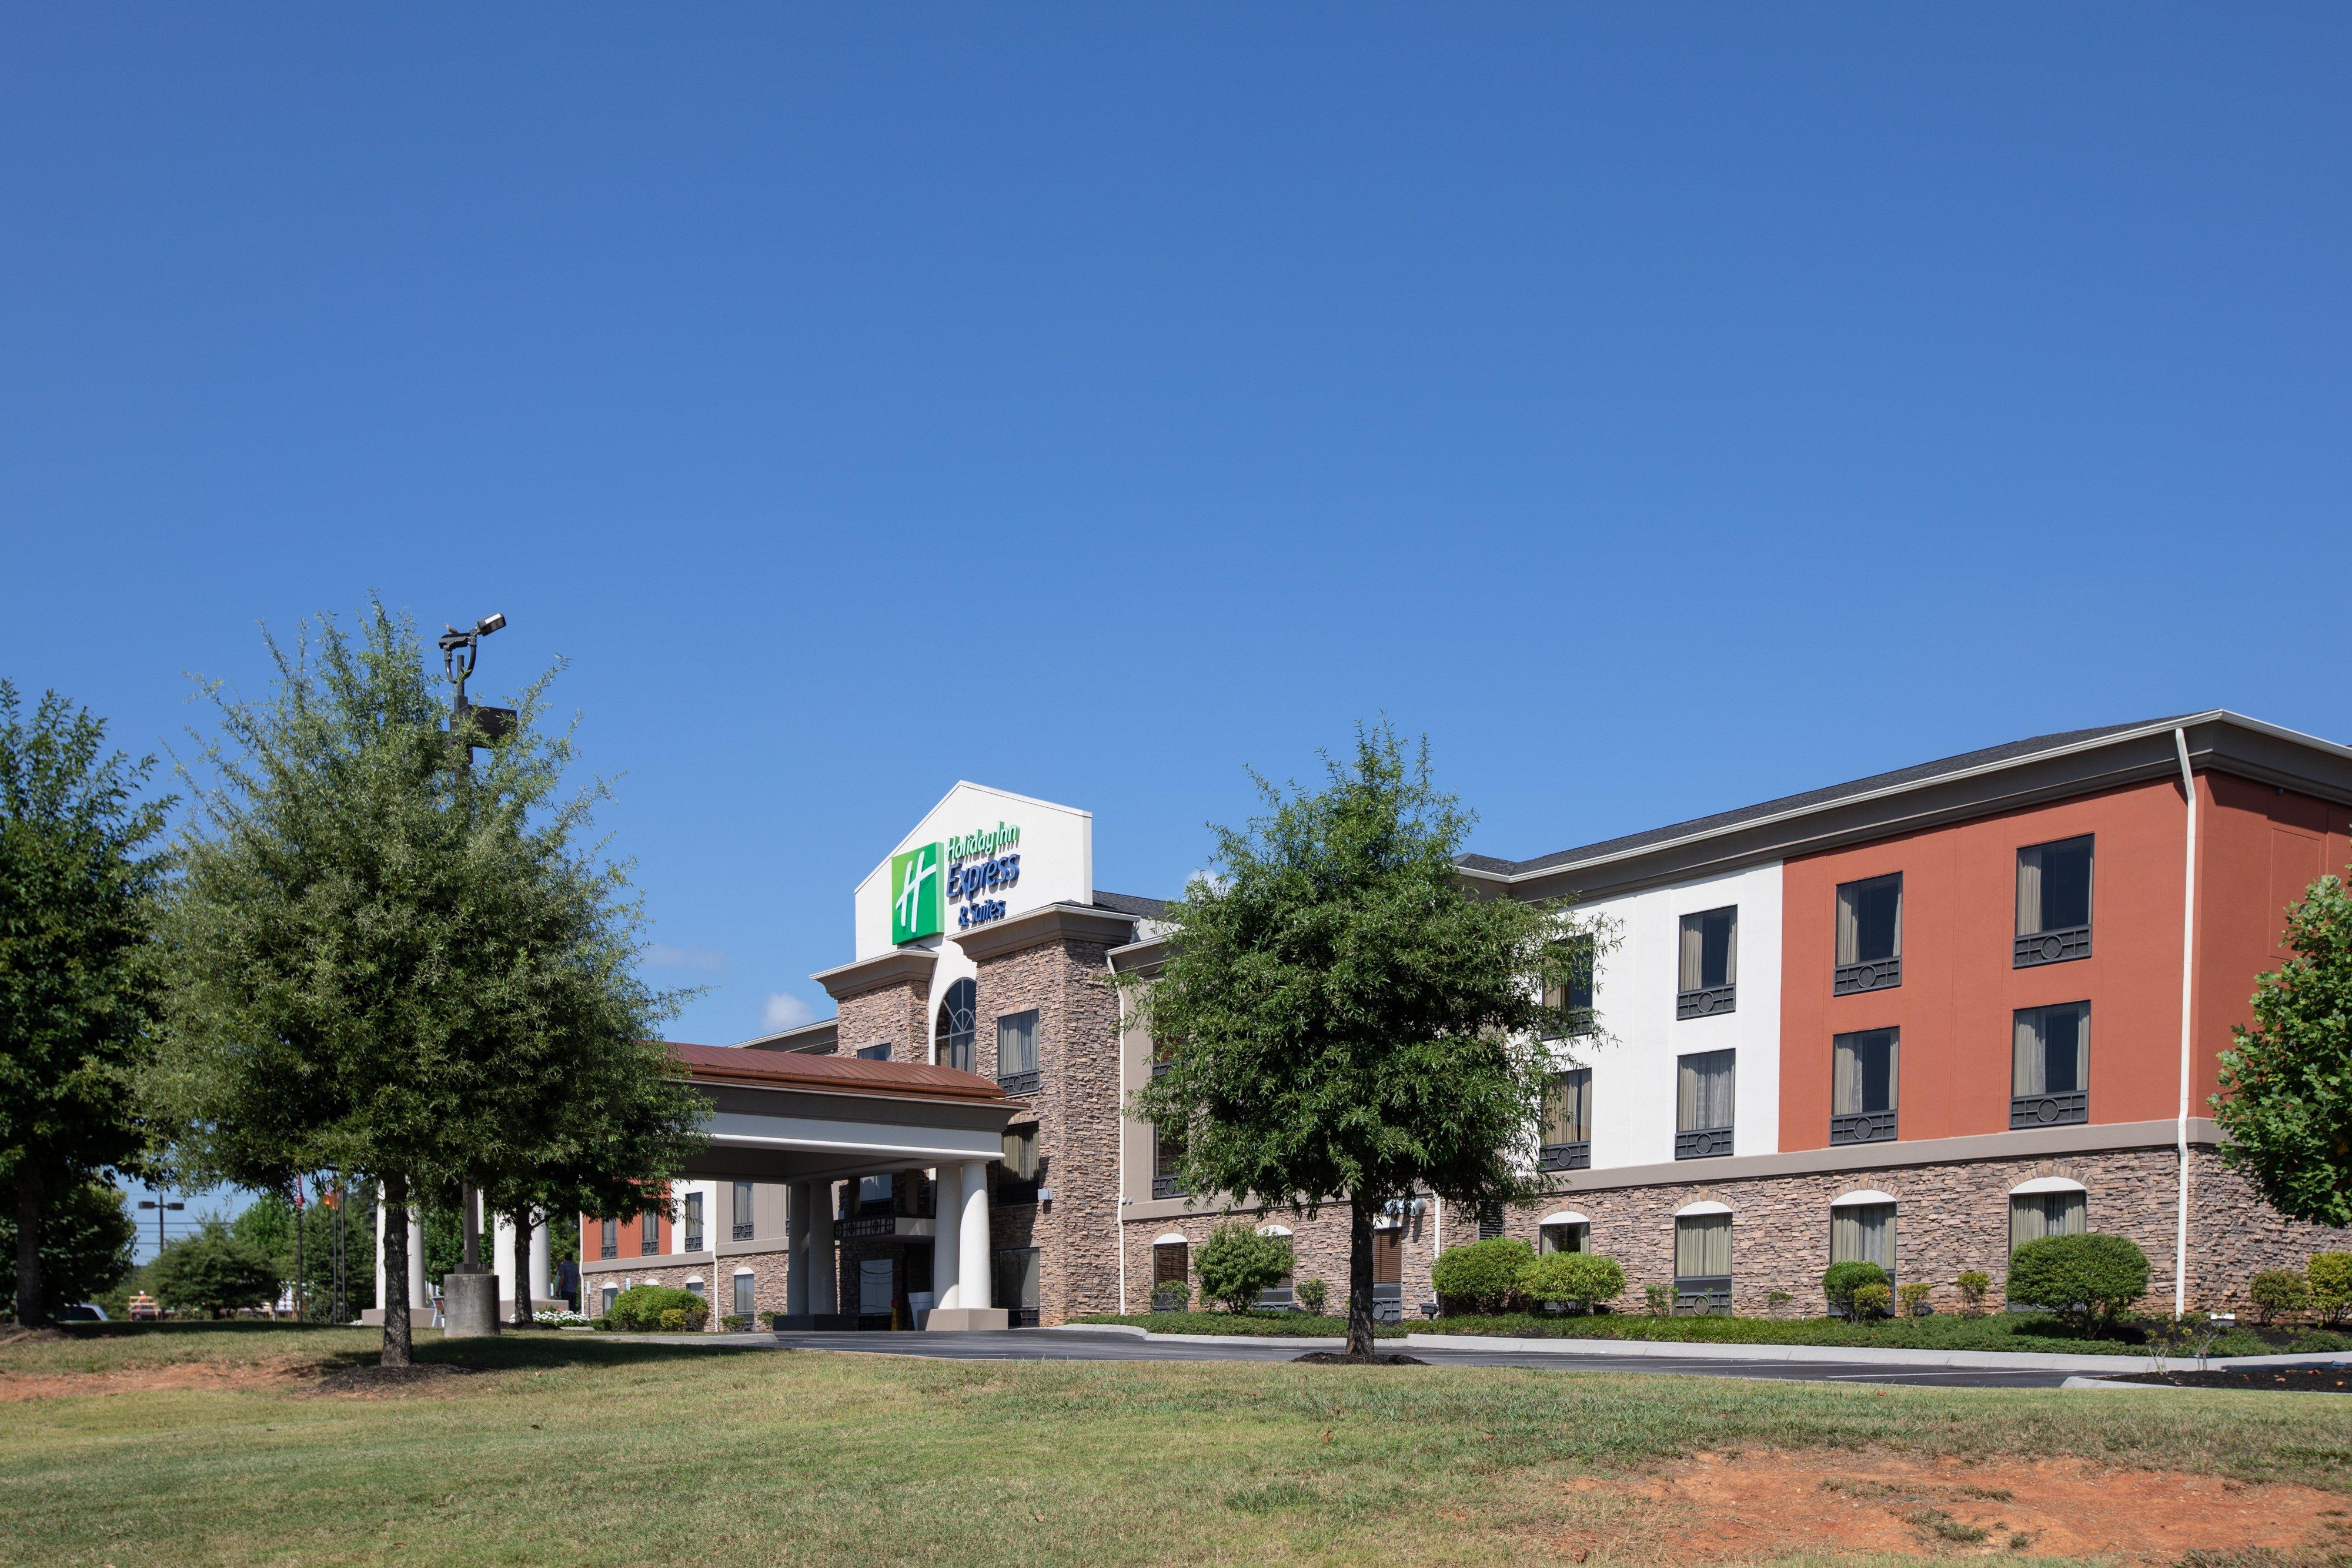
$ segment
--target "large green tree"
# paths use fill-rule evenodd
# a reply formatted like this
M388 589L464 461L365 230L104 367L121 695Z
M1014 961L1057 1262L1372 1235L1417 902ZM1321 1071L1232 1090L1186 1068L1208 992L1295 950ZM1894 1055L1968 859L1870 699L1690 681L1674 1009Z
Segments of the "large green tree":
M14 685L0 679L0 1188L13 1200L17 1321L45 1322L48 1296L41 1274L43 1225L49 1206L78 1192L94 1175L136 1169L149 1145L134 1113L133 1072L147 1036L152 990L143 953L166 862L149 848L162 831L169 801L139 800L154 762L104 750L105 724L52 691L26 716Z
M270 697L245 702L215 688L222 734L204 749L197 812L184 847L186 883L165 930L173 979L167 1048L152 1082L158 1108L172 1119L191 1176L274 1190L302 1170L336 1169L381 1182L387 1247L383 1362L404 1365L411 1356L405 1218L413 1204L453 1205L461 1187L571 1157L581 1144L569 1107L585 1083L660 1109L669 1142L595 1148L656 1162L625 1176L657 1182L690 1137L701 1109L659 1047L648 1044L668 1000L635 978L633 965L641 917L625 876L586 835L602 785L563 793L571 740L541 727L546 677L523 691L513 729L493 740L469 717L455 737L444 731L445 698L412 622L374 604L350 632L330 618L307 626L294 649L270 643L278 678ZM460 746L484 753L472 768L457 766Z
M1479 897L1467 890L1454 862L1473 819L1432 782L1425 743L1410 758L1386 724L1359 730L1351 758L1329 759L1322 789L1283 790L1258 779L1267 810L1243 830L1215 827L1214 874L1195 879L1160 917L1170 925L1168 958L1153 978L1129 982L1134 1007L1171 1066L1131 1096L1129 1113L1166 1131L1184 1188L1307 1213L1346 1200L1350 1220L1349 1354L1372 1354L1372 1228L1385 1203L1425 1190L1459 1204L1505 1200L1526 1194L1557 1048L1543 1041L1572 1033L1581 1021L1545 1000L1606 936L1560 905Z
M2252 1004L2254 1022L2233 1030L2233 1047L2221 1055L2214 1115L2224 1134L2221 1156L2249 1176L2270 1204L2288 1218L2335 1227L2352 1225L2352 899L2343 881L2332 874L2321 877L2288 913L2287 937L2294 956L2258 978Z
M39 1265L46 1314L53 1318L61 1308L102 1295L117 1288L132 1272L135 1230L121 1190L94 1178L50 1197L45 1206L39 1248ZM0 1254L14 1256L18 1228L13 1216L0 1212Z

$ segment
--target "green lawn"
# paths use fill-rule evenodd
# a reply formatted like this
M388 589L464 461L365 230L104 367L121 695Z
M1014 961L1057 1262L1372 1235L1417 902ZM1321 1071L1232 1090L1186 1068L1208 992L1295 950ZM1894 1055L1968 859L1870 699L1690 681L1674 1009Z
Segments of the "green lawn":
M115 1374L107 1386L169 1381L208 1364L228 1378L292 1363L353 1361L373 1340L359 1331L175 1325L113 1337L0 1346L0 1397L38 1377L50 1396L0 1400L0 1562L49 1564L439 1563L1173 1563L1547 1561L1562 1534L1605 1524L1575 1478L1618 1474L1702 1449L1808 1449L1993 1458L2053 1454L2256 1480L2287 1479L2352 1494L2352 1403L2320 1396L2215 1394L2108 1395L1904 1388L1498 1369L1307 1367L1284 1364L985 1363L614 1343L586 1334L534 1333L460 1344L420 1337L421 1358L484 1369L428 1394L321 1397L300 1383L57 1393L58 1375ZM1592 1563L1621 1562L1603 1536Z

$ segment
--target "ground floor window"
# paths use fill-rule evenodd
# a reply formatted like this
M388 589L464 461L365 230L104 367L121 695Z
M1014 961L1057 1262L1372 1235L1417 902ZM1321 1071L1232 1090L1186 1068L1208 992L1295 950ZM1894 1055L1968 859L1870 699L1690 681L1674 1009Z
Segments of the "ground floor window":
M603 1287L600 1293L600 1312L606 1313L610 1312L619 1292L618 1288L609 1284Z
M1732 1217L1727 1213L1677 1217L1675 1223L1675 1284L1678 1310L1703 1312L1729 1312L1732 1269Z
M1261 1291L1258 1299L1258 1306L1269 1309L1287 1309L1295 1305L1295 1280L1291 1270L1286 1270L1274 1284ZM1291 1230L1278 1224L1259 1227L1259 1234L1282 1240L1286 1245L1294 1245Z
M1591 1251L1589 1221L1548 1221L1539 1228L1538 1253L1570 1252L1573 1253Z
M733 1278L733 1314L748 1320L754 1314L755 1277L748 1271L737 1273Z
M1037 1327L1041 1302L1041 1249L1033 1248L999 1250L995 1256L995 1305L1006 1310L1012 1327Z
M1189 1244L1183 1241L1156 1243L1152 1249L1153 1260L1152 1281L1155 1285L1183 1282L1189 1278Z
M1832 1207L1831 1224L1831 1263L1859 1261L1873 1263L1884 1270L1892 1282L1895 1274L1895 1231L1896 1206L1891 1203L1854 1203Z
M2087 1215L2086 1194L2080 1190L2039 1193L2013 1194L2011 1199L2011 1249L2049 1236L2080 1235L2085 1233Z
M1477 1239L1486 1240L1499 1238L1506 1234L1506 1217L1503 1205L1498 1202L1479 1204L1476 1212Z

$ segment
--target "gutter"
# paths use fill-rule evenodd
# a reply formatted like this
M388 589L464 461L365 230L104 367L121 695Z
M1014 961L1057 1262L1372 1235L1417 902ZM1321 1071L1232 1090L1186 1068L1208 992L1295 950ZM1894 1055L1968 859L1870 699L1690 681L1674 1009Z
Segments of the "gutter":
M2196 879L2199 822L2199 803L2184 729L2177 727L2173 731L2187 807L2184 870L2183 951L2181 975L2179 1099L2177 1128L2178 1176L2174 1312L2176 1318L2186 1312L2186 1274L2189 1214L2189 1125L2190 1110Z
M1117 985L1116 949L1106 951L1105 961L1118 1014L1114 1043L1118 1070L1118 1114L1114 1160L1115 1174L1113 1240L1118 1260L1118 1301L1119 1316L1128 1314L1127 1272L1123 1212L1129 1201L1125 1195L1124 1134L1126 1121L1124 1111L1126 1089L1124 1026L1126 1018L1125 997Z

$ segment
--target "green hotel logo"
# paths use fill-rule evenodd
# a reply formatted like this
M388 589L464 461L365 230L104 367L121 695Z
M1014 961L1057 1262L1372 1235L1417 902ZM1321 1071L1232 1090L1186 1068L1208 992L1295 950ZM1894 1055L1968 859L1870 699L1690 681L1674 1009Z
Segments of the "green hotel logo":
M940 844L934 842L893 856L890 864L890 885L892 890L891 940L894 946L940 935L943 932L943 909Z

